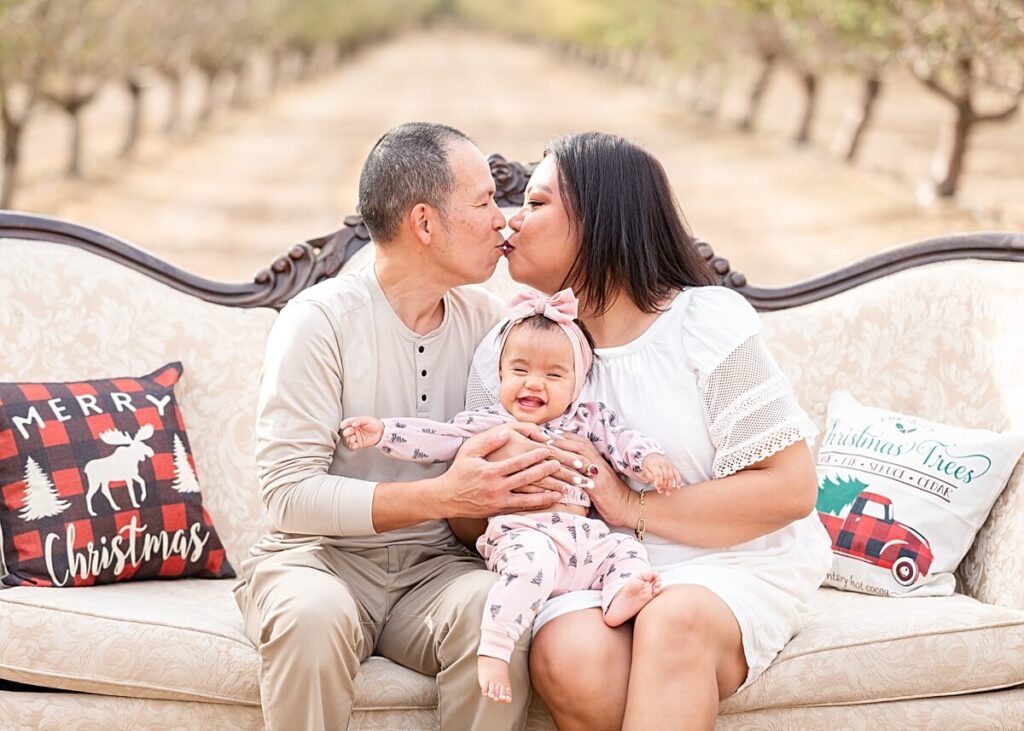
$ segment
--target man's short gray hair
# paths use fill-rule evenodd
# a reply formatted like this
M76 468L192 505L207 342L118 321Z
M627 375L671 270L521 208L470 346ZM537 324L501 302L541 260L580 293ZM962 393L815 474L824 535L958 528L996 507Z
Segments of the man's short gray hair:
M449 126L432 123L407 123L389 130L376 143L363 166L359 186L359 210L373 239L378 242L391 241L397 236L403 215L414 205L426 203L438 210L443 218L446 212L446 203L455 186L455 178L450 165L448 151L451 144L458 141L473 142L463 132Z

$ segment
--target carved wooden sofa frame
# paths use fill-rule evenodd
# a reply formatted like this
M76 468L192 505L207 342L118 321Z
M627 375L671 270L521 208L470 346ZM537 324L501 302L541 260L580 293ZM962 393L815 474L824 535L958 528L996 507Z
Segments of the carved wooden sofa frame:
M351 256L371 240L360 215L347 215L340 230L296 244L246 283L230 284L209 280L180 269L121 240L86 227L48 217L0 211L0 237L39 239L72 245L119 262L179 290L217 304L241 307L272 307L280 310L294 295L313 284L336 275ZM727 259L716 255L709 243L699 242L701 254L710 262L722 284L743 294L759 311L773 311L813 302L902 270L945 260L972 259L1024 261L1024 234L1007 232L961 234L932 238L876 255L821 276L788 286L773 288L751 286L743 273L732 270ZM508 161L496 153L488 158L497 189L495 198L501 207L522 206L525 185L535 165Z

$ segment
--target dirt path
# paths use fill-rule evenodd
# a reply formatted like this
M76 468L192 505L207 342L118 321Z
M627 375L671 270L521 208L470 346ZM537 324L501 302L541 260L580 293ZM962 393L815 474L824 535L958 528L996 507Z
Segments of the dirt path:
M443 121L466 130L486 152L497 151L512 159L537 159L547 138L572 131L599 129L625 134L647 145L665 164L693 229L755 284L780 284L799 280L906 241L955 231L993 228L992 210L1011 228L1024 191L1024 150L1006 150L1006 130L986 130L975 170L966 181L991 207L982 217L960 209L921 209L914 200L912 183L901 170L926 170L938 122L922 92L906 84L883 101L880 122L886 131L869 139L865 164L858 171L833 162L822 149L795 151L781 137L795 113L791 86L782 82L767 100L765 135L741 136L722 124L703 124L687 116L665 93L620 83L604 74L565 63L543 49L449 29L414 34L368 51L334 74L290 89L250 109L225 115L214 127L187 144L168 145L151 132L138 163L125 166L93 161L101 175L81 184L58 183L52 173L32 175L18 206L91 225L136 243L193 272L228 281L244 281L293 243L334 229L355 206L358 173L363 157L378 135L392 125L414 119ZM87 118L95 157L115 147L123 102L114 93ZM30 153L54 166L61 150L61 122L48 119L30 142ZM820 128L831 131L846 99L839 84L827 91ZM727 114L739 99L727 98Z

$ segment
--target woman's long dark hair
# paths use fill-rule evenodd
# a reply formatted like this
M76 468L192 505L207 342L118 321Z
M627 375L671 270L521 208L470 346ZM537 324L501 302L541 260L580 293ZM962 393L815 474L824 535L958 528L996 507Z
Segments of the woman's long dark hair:
M604 313L619 290L623 289L642 312L655 313L670 293L685 287L719 284L710 266L699 253L669 184L664 168L649 152L624 138L604 133L589 132L570 135L551 141L545 154L554 155L557 164L561 196L579 237L579 252L561 288L570 286L585 300L590 316Z

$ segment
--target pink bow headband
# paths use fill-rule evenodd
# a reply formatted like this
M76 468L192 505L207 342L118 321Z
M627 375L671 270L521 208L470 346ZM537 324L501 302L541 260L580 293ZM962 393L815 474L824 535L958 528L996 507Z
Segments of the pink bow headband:
M517 323L535 315L541 315L557 324L568 337L572 348L575 373L574 402L578 399L593 361L593 354L586 337L575 321L578 315L578 301L570 287L548 297L535 290L528 289L518 294L510 300L508 307L508 324L502 334L499 346L499 356L503 351L508 334Z

